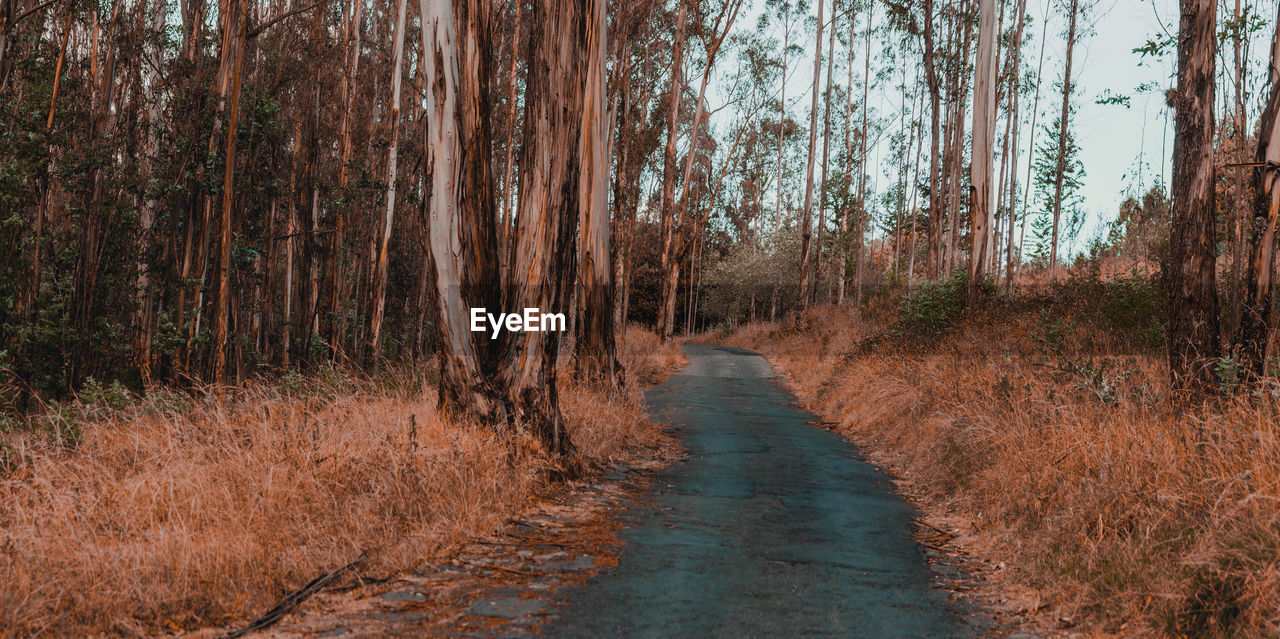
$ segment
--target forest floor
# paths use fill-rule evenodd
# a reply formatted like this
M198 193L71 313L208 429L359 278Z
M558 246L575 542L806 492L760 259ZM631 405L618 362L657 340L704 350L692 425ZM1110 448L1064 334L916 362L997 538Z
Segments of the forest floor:
M486 428L450 424L437 417L429 365L367 378L325 368L202 395L157 388L141 398L116 386L90 385L77 397L0 431L0 611L0 636L136 636L244 626L313 579L359 560L327 586L342 590L466 554L472 546L566 489L550 478L556 474L528 434L500 435ZM606 472L617 464L662 451L662 429L646 420L640 401L643 388L666 378L685 362L678 348L633 328L620 343L620 356L634 381L625 391L596 389L563 379L560 388L567 429L592 472Z
M860 318L850 309L818 308L775 322L760 322L698 340L760 350L786 377L801 402L894 478L901 492L924 513L925 542L969 559L978 595L1011 624L1045 636L1121 636L1280 637L1280 551L1280 390L1273 386L1248 387L1234 380L1229 360L1219 364L1220 394L1203 399L1170 397L1160 331L1161 304L1151 285L1141 277L1102 278L1080 271L1064 281L1005 296L974 312L963 309L963 281L920 286L910 298L897 293L875 299Z

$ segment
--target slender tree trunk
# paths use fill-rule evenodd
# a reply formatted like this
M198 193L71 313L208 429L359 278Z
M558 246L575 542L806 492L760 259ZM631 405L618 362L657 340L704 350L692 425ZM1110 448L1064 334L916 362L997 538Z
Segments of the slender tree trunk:
M686 30L687 0L678 0L677 29L673 40L672 59L669 76L667 124L667 137L663 158L663 178L661 198L661 230L663 241L661 272L665 274L678 269L678 264L671 262L671 242L676 212L674 198L677 166L676 145L678 134L680 97L684 87L682 72ZM658 332L665 341L671 339L674 329L668 321L666 307L670 299L674 299L675 291L670 289L668 282L672 279L668 276L664 281L661 296L661 308L658 319ZM692 137L696 142L696 130ZM691 145L690 154L694 151Z
M498 234L499 255L509 254L510 216L513 210L512 193L512 171L514 164L514 154L517 147L517 136L520 129L517 125L517 91L518 87L517 64L520 54L520 40L522 29L522 20L524 0L515 0L516 11L508 73L508 111L506 123L508 127L508 138L506 146L502 190L502 208Z
M352 0L346 27L347 54L341 89L343 108L339 131L341 153L338 177L338 189L345 194L349 180L349 167L352 148L352 115L356 90L356 81L361 55L363 0ZM332 236L330 240L331 261L330 268L330 298L328 304L330 326L329 335L335 359L339 357L343 348L346 325L341 307L346 281L343 265L342 251L345 228L344 206L337 206L335 210Z
M1042 34L1040 40L1041 44L1039 59L1035 76L1036 90L1032 105L1028 149L1028 163L1024 185L1023 200L1024 211L1021 217L1018 246L1018 252L1019 256L1015 266L1021 266L1022 256L1025 252L1025 238L1028 215L1026 210L1027 204L1030 200L1035 151L1035 143L1037 132L1036 124L1043 80L1043 70L1047 38L1048 21L1042 21ZM1046 0L1045 13L1047 14L1049 4Z
M825 213L827 205L827 194L828 166L830 151L830 114L832 86L832 75L835 57L834 43L835 39L835 18L838 12L837 7L833 4L827 51L830 58L827 68L823 111L824 115L823 136L823 148L819 198L815 268L814 303L817 301L817 283L822 280L822 272L825 220Z
M1246 225L1250 216L1248 192L1250 177L1244 170L1236 169L1232 175L1232 213L1228 222L1228 228L1231 265L1228 294L1231 307L1229 333L1238 331L1241 326L1246 283L1246 273L1251 245L1246 238ZM1233 18L1237 26L1233 29L1234 93L1232 137L1235 143L1234 148L1237 163L1244 164L1248 155L1247 145L1246 114L1244 79L1245 62L1242 55L1242 27L1239 23L1241 15L1241 0L1235 0Z
M854 43L856 34L857 16L855 3L851 14L848 46L846 106L844 128L845 164L845 175L846 189L852 190L853 151L851 129L851 116L853 108L853 89ZM837 281L837 305L842 307L845 301L847 268L849 256L848 218L851 207L848 202L849 198L845 198L847 203L841 207L839 226ZM752 310L754 315L754 296L752 302ZM865 103L863 107L865 114Z
M1178 85L1169 95L1170 106L1175 110L1174 166L1172 180L1172 221L1168 270L1170 288L1168 336L1170 367L1174 390L1205 390L1214 387L1213 363L1219 355L1218 305L1215 276L1215 217L1214 108L1216 6L1213 0L1182 0L1178 50Z
M392 232L396 199L397 169L399 143L400 97L401 91L406 13L406 0L399 0L398 4L393 51L392 90L392 102L390 112L390 141L388 153L387 183L385 212L381 226L381 233L374 268L371 304L372 309L367 349L367 361L373 363L380 359L381 331L385 305L389 246Z
M982 295L982 285L987 273L989 242L989 229L992 219L992 177L996 107L995 64L996 31L995 0L980 0L978 48L975 66L973 132L970 179L970 247L968 289L968 299L971 304L979 302Z
M859 181L857 201L857 218L854 226L855 256L855 272L854 279L855 297L854 301L855 313L860 313L863 296L863 276L865 228L868 215L866 207L867 146L868 130L868 103L870 79L869 70L874 8L874 4L868 5L866 30L864 45L864 74L860 132L859 169ZM931 7L932 0L926 0L926 6ZM925 14L930 13L928 7Z
M963 180L963 167L962 156L965 134L964 116L966 112L970 75L968 71L972 40L972 24L963 13L971 5L967 0L961 8L957 19L963 22L963 37L961 43L959 88L953 100L954 110L951 115L952 121L952 152L950 158L952 165L951 170L948 219L950 223L946 259L948 274L958 267L959 258L961 187Z
M1280 173L1276 170L1280 162L1280 8L1272 44L1269 76L1271 88L1265 108L1260 117L1261 127L1255 161L1261 165L1253 169L1253 214L1250 226L1249 241L1250 257L1244 290L1241 319L1235 340L1242 367L1248 374L1259 378L1266 375L1271 338L1274 332L1274 274L1276 266L1276 233L1277 217L1280 212Z
M1012 104L1009 117L1012 122L1011 142L1010 146L1012 154L1008 189L1008 218L1006 234L1006 263L1005 274L1007 291L1012 292L1013 280L1015 272L1014 241L1014 226L1017 220L1017 183L1016 178L1018 162L1019 119L1019 106L1021 87L1021 49L1025 22L1026 0L1019 0L1012 54L1011 69L1011 84L1010 88Z
M150 254L151 238L156 217L157 201L148 187L139 214L139 257L136 270L135 355L135 362L145 385L149 386L152 380L151 351L154 310L154 294L152 290ZM147 85L152 97L147 109L147 136L145 144L141 174L149 182L154 178L153 171L158 156L162 109L158 88L163 60L163 50L159 43L152 43L148 55ZM152 0L151 28L157 31L165 27L166 8L164 0Z
M225 383L230 307L231 246L232 238L231 232L234 195L234 178L241 78L246 36L246 20L247 8L242 0L229 0L226 5L231 9L226 26L230 32L227 40L231 45L231 50L225 54L235 57L230 78L231 91L226 132L225 163L220 222L217 301L213 330L213 347L212 376L215 383L221 385Z
M1059 123L1057 161L1053 209L1051 245L1049 260L1050 277L1056 277L1059 240L1059 232L1066 167L1066 152L1069 121L1073 51L1076 38L1076 29L1078 14L1078 0L1071 0L1066 54L1062 94L1062 104Z
M818 80L821 76L823 21L824 0L818 0L817 27L814 49L814 65L809 134L809 144L806 174L805 196L802 225L799 304L801 308L808 308L810 297L811 261L810 257L811 249L814 167L815 163L819 106Z

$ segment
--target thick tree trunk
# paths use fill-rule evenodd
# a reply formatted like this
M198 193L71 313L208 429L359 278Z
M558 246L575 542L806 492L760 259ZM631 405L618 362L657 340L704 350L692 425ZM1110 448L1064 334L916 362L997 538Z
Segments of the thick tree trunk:
M1274 330L1274 275L1276 264L1276 234L1277 216L1280 211L1280 80L1280 14L1271 50L1270 78L1271 90L1264 110L1260 117L1261 127L1259 134L1256 161L1260 166L1253 169L1253 213L1248 236L1250 257L1243 292L1243 303L1235 341L1242 368L1250 375L1259 378L1267 375L1268 349Z
M937 69L933 23L934 17L933 0L924 0L923 29L924 68L930 101L931 134L929 186L930 210L928 225L928 246L926 260L926 278L935 280L939 275L941 260L942 214L942 201L940 189L940 172L942 159L940 153L942 137L940 117L941 113L940 79Z
M135 355L135 363L146 387L152 383L151 349L152 345L154 308L154 293L151 281L150 247L158 202L148 188L139 213L139 257L136 270ZM153 43L148 53L147 87L152 96L147 109L147 135L143 156L142 176L146 184L154 178L153 171L158 156L162 109L158 88L163 52L160 43ZM157 31L164 28L166 12L165 2L161 0L152 0L151 13L151 28Z
M994 0L980 0L978 48L975 66L972 154L970 176L970 249L968 279L968 299L971 304L980 301L983 281L987 274L989 243L989 227L991 223L992 176L996 103L995 71L996 21Z
M578 148L581 134L585 72L581 63L588 57L588 7L593 0L549 0L532 5L529 71L527 75L523 140L521 151L515 258L507 280L508 304L512 309L537 308L544 312L567 312L574 282L581 171L578 153L564 151ZM559 410L555 368L559 344L558 334L545 332L507 333L498 372L515 421L527 425L549 451L563 456L574 451Z
M440 358L439 404L442 412L448 419L496 424L506 419L505 399L492 378L496 349L487 334L470 330L470 308L497 309L500 303L493 194L489 173L489 149L486 89L487 79L488 31L483 12L484 0L458 2L457 30L451 0L420 0L422 36L426 46L426 102L433 126L427 127L426 151L430 154L429 240L438 309L436 320Z
M576 361L578 374L585 379L616 383L619 371L615 353L615 322L611 307L613 289L610 258L610 218L608 204L608 171L605 69L607 47L604 0L590 0L586 17L587 41L586 73L582 103L582 124L578 150L581 166L581 179L579 193L581 246L578 252L579 296L582 320L576 331Z
M1175 109L1174 165L1172 179L1172 221L1168 269L1169 281L1169 316L1168 335L1170 368L1174 390L1205 390L1214 387L1214 364L1219 354L1219 326L1215 271L1215 225L1214 104L1216 7L1213 0L1182 0L1178 50L1178 85L1169 95L1170 106Z

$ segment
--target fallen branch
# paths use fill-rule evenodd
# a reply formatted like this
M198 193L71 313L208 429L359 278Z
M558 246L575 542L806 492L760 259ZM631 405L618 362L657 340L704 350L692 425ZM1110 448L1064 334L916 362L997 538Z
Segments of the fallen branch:
M322 589L343 573L361 564L368 556L367 550L350 563L317 577L301 588L287 595L279 604L247 626L229 633L223 639L235 639L252 632L264 629L273 625L279 621L312 595Z

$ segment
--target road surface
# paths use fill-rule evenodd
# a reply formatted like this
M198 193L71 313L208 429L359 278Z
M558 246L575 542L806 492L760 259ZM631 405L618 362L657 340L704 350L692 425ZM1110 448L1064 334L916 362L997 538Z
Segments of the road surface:
M973 626L943 592L931 587L932 575L921 547L910 539L914 512L895 491L890 481L837 435L810 424L817 418L795 406L795 398L777 383L767 361L750 351L710 346L687 346L690 363L684 372L646 393L646 403L654 418L673 425L689 455L656 477L653 494L624 513L623 549L617 566L599 573L583 586L564 592L554 618L540 630L547 637L753 637L758 636L963 637L976 635Z

